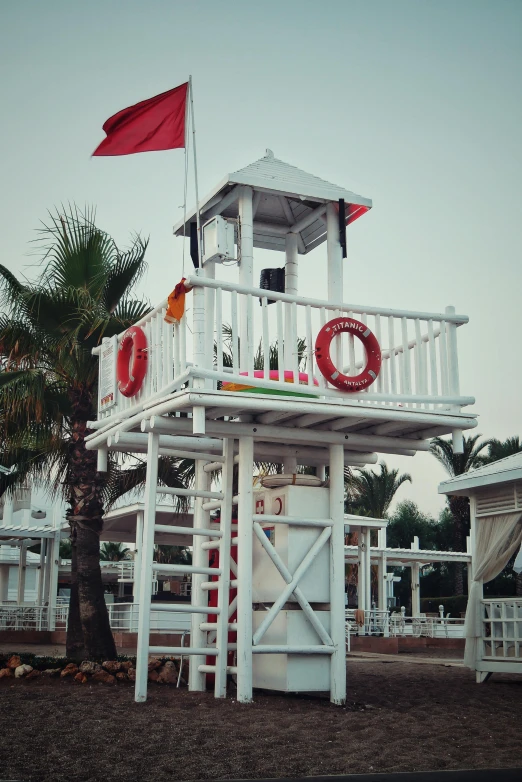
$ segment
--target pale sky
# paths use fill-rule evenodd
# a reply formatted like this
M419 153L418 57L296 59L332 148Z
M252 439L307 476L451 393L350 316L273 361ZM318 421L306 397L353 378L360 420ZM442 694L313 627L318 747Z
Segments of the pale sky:
M519 401L522 373L519 357L521 273L522 2L516 0L330 0L321 4L307 0L246 1L108 0L20 0L0 3L0 160L0 227L3 264L16 273L33 274L35 230L50 208L69 201L97 206L98 223L123 245L134 231L150 236L149 270L141 288L154 305L166 296L181 276L181 241L171 236L183 199L183 150L110 158L89 158L104 135L101 124L118 110L173 87L193 76L201 195L209 191L224 175L260 158L268 147L282 160L373 199L374 208L349 229L344 300L376 306L439 311L452 304L471 321L458 330L461 392L475 396L481 434L501 438L522 433ZM425 511L437 512L443 503L436 490L445 473L428 454L411 457L385 457L388 463L412 474L414 484L401 489L397 499L413 498ZM326 244L300 259L300 294L316 295L326 260ZM257 251L255 274L267 263L281 265L283 256Z

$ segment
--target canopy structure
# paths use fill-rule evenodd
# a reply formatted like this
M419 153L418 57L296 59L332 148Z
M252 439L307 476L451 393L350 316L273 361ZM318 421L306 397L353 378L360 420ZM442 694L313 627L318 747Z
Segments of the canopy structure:
M471 539L472 559L472 579L466 617L466 643L465 664L476 672L477 682L485 681L493 672L522 673L522 596L484 599L483 585L493 580L505 567L522 545L522 452L506 458L439 484L439 494L466 496L470 498Z
M326 203L345 201L345 222L348 226L372 207L372 201L302 170L276 158L270 149L265 156L241 169L226 176L200 203L200 215L202 224L218 214L226 218L237 219L239 214L238 201L242 185L253 189L253 247L285 252L285 236L290 233L297 234L297 249L299 254L306 254L326 240ZM190 224L196 222L196 209L192 208L185 221L181 220L173 227L176 236L190 235Z

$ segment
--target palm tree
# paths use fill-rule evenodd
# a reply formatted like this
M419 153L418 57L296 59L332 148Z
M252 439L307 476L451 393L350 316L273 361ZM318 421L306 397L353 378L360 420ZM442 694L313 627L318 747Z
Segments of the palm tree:
M72 578L67 640L67 656L113 659L116 653L104 598L99 559L99 538L104 510L103 495L106 476L97 472L96 452L86 450L87 422L96 417L98 366L90 351L102 340L124 330L149 311L149 303L131 297L132 290L146 268L144 259L147 243L136 235L128 251L120 251L109 235L95 226L93 211L80 212L75 206L51 216L41 233L44 256L42 270L34 282L20 281L6 268L0 265L0 290L4 312L0 317L0 433L3 464L16 467L17 484L29 479L48 488L53 496L60 495L66 500L72 547ZM5 482L0 490L10 489Z
M411 476L407 474L399 475L399 469L389 470L385 462L379 462L379 472L364 468L359 468L355 471L350 468L345 468L345 478L346 498L345 507L346 511L356 515L378 518L385 518L395 494L403 483L412 481ZM352 585L356 583L358 567L353 565L346 573L348 580ZM371 577L374 587L377 582L376 568L372 567ZM346 543L356 544L358 536L355 532Z
M171 545L157 545L155 547L155 559L158 563L167 564L192 564L192 553L186 547Z
M518 436L514 436L503 441L493 438L489 440L488 450L485 456L480 457L481 464L488 464L522 452L522 441Z
M131 553L129 547L124 547L121 542L104 542L100 548L100 561L110 561L117 562L131 558L130 557Z
M375 518L385 518L394 496L403 483L412 481L411 476L407 474L399 475L399 469L389 470L385 462L380 462L378 466L381 471L377 473L370 469L360 468L355 473L350 469L345 470L345 483L347 491L347 508L350 512Z
M431 440L430 451L443 466L451 478L460 475L480 466L484 457L480 453L489 446L491 441L478 442L481 435L463 437L463 451L460 455L453 453L452 442L438 437ZM456 551L465 551L465 540L469 530L470 520L469 498L460 496L448 495L448 502L453 518L454 547ZM455 595L463 595L463 563L455 563Z

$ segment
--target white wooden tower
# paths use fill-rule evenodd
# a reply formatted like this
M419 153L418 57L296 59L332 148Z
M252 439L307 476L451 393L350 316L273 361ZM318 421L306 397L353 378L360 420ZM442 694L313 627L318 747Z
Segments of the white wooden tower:
M193 565L169 565L171 573L192 573L192 604L184 608L192 614L190 648L190 689L204 690L207 674L214 674L215 697L226 696L228 674L236 674L238 701L250 702L254 686L285 690L328 690L333 703L342 704L346 696L344 593L344 466L376 463L379 453L412 455L428 448L430 436L452 433L455 449L461 448L462 431L476 426L475 416L463 409L475 401L459 391L456 328L468 321L449 306L442 312L403 311L342 301L346 227L371 208L371 201L279 161L269 150L264 158L225 178L200 204L204 258L197 256L196 212L174 228L176 236L193 235L192 255L198 267L186 280L186 307L179 324L165 322L166 300L136 325L145 336L147 361L143 382L132 396L123 396L116 386L115 354L122 349L123 333L94 351L100 356L100 410L87 446L98 450L99 468L104 470L108 449L148 454L139 597L139 638L135 700L146 699L148 654L181 654L181 648L148 646L154 534L187 534L187 528L163 527L155 521L159 493L194 498ZM335 386L339 373L351 378L365 371L368 355L357 356L358 342L351 333L333 339L331 354L336 371L325 376L318 366L317 335L335 318L356 320L364 337L372 333L380 345L375 382L347 392ZM319 479L330 473L327 487L290 486L253 492L255 461L283 463L285 474L294 475L300 465L314 466ZM193 491L158 487L158 459L161 454L195 458L196 479ZM284 253L284 292L256 287L253 268L255 247ZM318 273L327 278L327 299L301 296L298 289L299 256L316 251ZM237 264L238 282L219 280L219 263ZM208 608L209 593L217 591L217 608ZM218 550L220 568L212 567L209 557ZM220 509L220 524L212 523L210 512ZM232 475L238 464L237 490ZM232 357L223 361L224 346ZM220 481L210 481L218 468Z

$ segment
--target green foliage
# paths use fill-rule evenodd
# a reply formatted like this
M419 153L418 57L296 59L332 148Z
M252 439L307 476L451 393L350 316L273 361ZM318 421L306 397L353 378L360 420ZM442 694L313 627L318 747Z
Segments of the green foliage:
M60 559L66 560L70 560L72 557L72 544L69 538L60 541L59 548L59 555Z
M380 462L378 466L379 472L375 472L370 469L357 469L356 473L349 469L345 471L346 500L345 507L346 512L376 518L385 518L391 503L395 494L402 484L412 480L409 474L399 475L399 469L389 470L385 462Z
M445 440L439 437L432 439L430 445L430 451L446 470L451 477L460 475L480 466L482 462L481 452L490 445L491 441L487 440L481 443L477 442L482 435L478 434L473 436L463 437L464 446L462 454L453 454L452 440Z
M0 476L0 494L29 478L49 489L51 494L61 494L70 501L70 443L73 417L78 398L96 401L98 366L91 353L102 339L121 332L150 309L147 302L131 298L133 289L146 268L144 257L147 245L139 236L135 237L129 250L121 251L110 237L94 224L94 212L86 210L83 214L74 206L50 215L40 234L39 247L43 255L41 272L34 282L18 281L6 267L0 265L0 299L4 312L0 317L0 441L3 464L17 469L13 476ZM92 409L84 411L91 418L96 411Z
M124 547L121 542L103 542L100 548L100 561L111 561L116 562L124 560L132 559L132 553L128 547Z
M406 500L399 503L394 511L389 517L389 522L387 528L387 545L394 548L410 548L414 536L419 536L420 549L435 549L435 544L437 523L430 515L422 513L416 504L410 500Z
M482 456L480 460L482 464L488 464L521 452L522 452L522 441L518 436L514 436L502 441L495 438L489 440L487 454Z
M155 545L155 551L154 558L158 563L167 564L192 564L192 554L186 547L163 545Z

